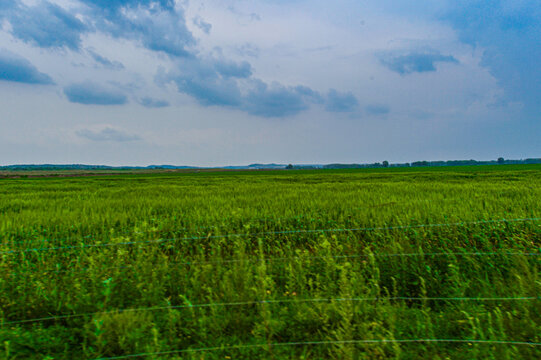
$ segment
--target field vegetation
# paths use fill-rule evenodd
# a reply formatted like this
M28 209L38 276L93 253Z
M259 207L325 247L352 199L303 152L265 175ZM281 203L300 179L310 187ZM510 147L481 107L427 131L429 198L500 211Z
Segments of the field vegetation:
M169 359L541 359L541 165L413 169L188 173L150 173L84 177L0 179L0 359L121 359L126 358Z

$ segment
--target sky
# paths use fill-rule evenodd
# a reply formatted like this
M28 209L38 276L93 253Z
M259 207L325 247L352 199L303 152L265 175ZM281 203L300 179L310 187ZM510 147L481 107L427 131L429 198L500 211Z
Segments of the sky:
M1 0L0 5L0 165L38 163L128 165L167 164L201 166L243 165L253 163L292 163L297 164L397 162L424 160L520 158L541 157L541 4L536 0L255 0Z

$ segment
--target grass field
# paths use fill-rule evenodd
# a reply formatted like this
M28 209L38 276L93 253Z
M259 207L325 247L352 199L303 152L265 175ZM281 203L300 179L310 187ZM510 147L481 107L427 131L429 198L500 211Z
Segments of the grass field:
M84 177L0 179L0 359L122 359L137 354L146 359L540 359L541 351L541 166L481 166L452 168L254 172L152 173Z

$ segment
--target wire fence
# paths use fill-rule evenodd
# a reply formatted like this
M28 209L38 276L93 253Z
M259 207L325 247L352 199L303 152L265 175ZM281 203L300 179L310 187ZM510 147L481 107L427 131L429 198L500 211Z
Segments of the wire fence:
M409 257L466 257L470 256L475 257L515 256L532 257L537 257L541 256L541 252L447 252L422 252L418 253L376 253L362 254L340 255L314 255L287 257L256 257L224 259L197 261L175 262L174 265L182 266L203 265L214 265L239 263L284 262L288 261L293 262L301 260L305 260L309 261L331 259L340 260L368 258L372 257L376 258ZM23 271L15 273L8 274L13 277L39 272L44 273L58 274L78 272L81 273L97 270L114 270L131 269L130 265L123 265L121 266L109 266L101 268L53 269L45 269L35 268L31 270Z
M355 298L335 298L279 299L216 303L190 304L160 306L133 308L128 308L97 312L60 315L38 318L1 322L0 325L8 325L68 319L86 317L92 317L98 315L116 314L130 312L143 312L193 308L227 307L242 306L248 306L268 304L303 303L321 303L344 302L366 302L389 301L414 301L418 302L429 301L470 301L474 302L521 301L530 301L541 300L541 297L479 297L475 298L471 297L359 297Z
M340 298L276 299L248 301L174 305L118 309L98 312L57 315L46 317L0 322L0 326L23 324L39 322L62 320L128 312L140 312L219 307L250 306L278 304L351 302L404 301L418 302L433 301L505 302L512 301L540 301L541 297L525 296L517 297L479 297L475 298L463 297L386 297ZM523 218L519 219L506 219L482 220L466 222L426 224L382 227L339 229L290 230L252 233L215 235L200 237L190 237L113 243L91 244L3 251L1 255L30 252L49 251L130 245L138 245L188 240L199 240L238 237L253 237L270 235L312 233L348 232L426 228L500 223L531 222L541 221L541 218ZM360 340L322 341L292 342L256 344L244 344L225 346L143 353L99 358L101 360L123 359L159 355L169 355L182 353L272 347L350 344L420 343L462 343L525 346L541 346L541 343L517 341L462 339L362 339ZM347 259L377 257L466 256L541 256L540 252L421 252L419 253L381 253L342 255L336 255L258 258L225 259L179 262L178 265L213 264L248 262L292 261L300 259ZM64 271L73 271L68 268Z
M275 262L286 261L307 260L330 259L349 259L377 257L429 257L458 256L456 257L465 256L523 256L532 257L541 256L541 253L509 252L428 252L424 253L377 253L363 254L341 255L322 255L314 256L310 255L306 256L286 257L254 258L240 259L227 259L187 262L176 263L179 265L206 264L240 263L238 262Z
M314 215L322 215L316 211L316 213L310 214L311 213L300 214L288 217L260 217L244 219L233 218L227 219L231 221L240 221L253 225L253 222L260 222L257 225L268 223L277 223L283 221L298 221L302 219L308 220L311 222L322 222L324 221L331 222L330 219L326 219L322 217L314 217ZM9 244L25 244L42 242L49 243L54 243L78 239L85 239L92 238L92 235L85 235L85 236L74 238L69 237L49 239L45 238L39 239L31 239L19 241L13 241ZM202 230L219 229L221 226L213 225L208 225L204 226L195 226L180 228L176 228L173 230L165 230L151 231L152 234L167 232L168 233L184 232L192 230L200 231ZM358 210L385 207L385 206L405 204L406 202L400 201L391 201L393 202L382 203L353 208L354 210ZM462 201L459 199L418 199L416 200L409 200L407 204L410 204L419 202ZM119 232L116 232L115 235L126 235L135 234L140 235L146 233L141 231L123 231Z
M305 234L316 233L356 232L367 231L375 231L398 230L422 228L461 226L485 224L525 222L533 222L540 221L541 218L522 218L518 219L506 219L480 220L468 222L442 223L423 224L413 225L405 225L382 227L350 228L315 229L289 230L251 233L243 233L216 235L176 238L159 239L139 241L128 241L113 243L86 244L54 247L34 248L27 249L2 251L0 255L34 252L53 251L94 248L141 245L193 240L205 240L229 238L254 237L273 235Z
M122 235L129 235L133 234L137 235L165 233L175 233L180 232L209 230L221 228L217 225L209 225L205 226L196 226L180 228L176 228L173 230L160 230L147 232L137 231L126 231L116 232L113 234L117 236ZM297 221L306 218L308 219L307 215L303 214L292 217L266 218L258 218L242 219L243 223L247 223L250 225L255 225L251 222L258 221L259 225L267 223L275 223L283 221L289 221L293 220ZM57 243L65 241L80 239L84 240L85 239L92 238L92 235L85 235L85 236L74 238L69 237L49 239L45 238L39 239L33 239L18 241L13 241L9 244L27 244L43 242L44 243ZM326 220L322 218L309 218L310 221L316 220L320 222ZM232 221L242 221L239 219L231 218Z
M185 353L190 353L233 350L241 349L260 348L285 347L302 346L335 345L358 344L372 345L393 344L422 343L450 343L473 344L496 345L528 346L533 347L541 346L541 343L535 342L498 340L466 339L362 339L358 340L340 340L318 341L292 342L252 344L244 344L201 348L185 349L156 352L150 352L117 356L96 358L92 360L111 360L163 355L169 355Z

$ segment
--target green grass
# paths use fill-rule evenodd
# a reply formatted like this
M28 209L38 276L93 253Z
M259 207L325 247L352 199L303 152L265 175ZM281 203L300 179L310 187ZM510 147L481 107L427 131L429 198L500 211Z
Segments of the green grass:
M89 177L9 179L0 180L0 324L0 359L88 359L189 349L182 353L144 356L151 359L540 359L541 346L488 343L343 343L350 340L440 339L541 342L541 303L540 299L479 301L390 299L399 297L432 298L494 298L539 297L541 293L540 256L512 255L508 253L540 253L541 221L472 223L485 220L541 218L541 169L540 165L312 171L272 171L133 174ZM321 344L274 346L269 344L292 342L325 342ZM14 321L57 316L69 317L24 323ZM237 303L247 304L181 307L186 305ZM422 228L420 224L462 224ZM348 301L353 298L380 298L376 301ZM167 307L153 310L123 311L123 309ZM459 255L473 252L493 253L485 256ZM418 254L414 256L381 256L385 254ZM315 232L319 229L344 229L340 231ZM196 352L190 350L210 347L211 351ZM363 228L379 228L374 230L345 231ZM336 299L329 301L305 301L312 299Z

